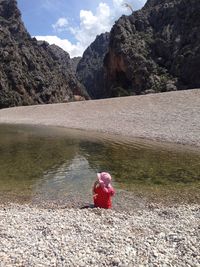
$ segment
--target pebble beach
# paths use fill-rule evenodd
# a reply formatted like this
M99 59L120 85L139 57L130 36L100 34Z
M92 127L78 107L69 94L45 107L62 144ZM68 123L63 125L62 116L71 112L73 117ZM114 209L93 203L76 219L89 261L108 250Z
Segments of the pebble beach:
M200 208L198 204L176 204L168 205L152 203L147 203L138 209L114 209L110 210L96 209L84 209L63 207L51 208L11 203L0 205L0 267L25 266L35 266L39 267L52 266L104 266L155 267L159 266L166 267L183 267L187 266L200 267ZM100 132L164 142L177 143L196 147L200 147L200 90L188 90L190 91L174 92L152 95L70 103L9 108L0 110L0 123L40 125L65 127Z
M158 266L171 266L175 267L195 266L199 266L200 262L200 227L199 229L200 210L197 205L188 206L186 205L170 207L161 207L151 204L145 209L132 212L118 212L113 210L93 209L42 209L25 205L21 206L12 204L6 207L1 207L0 212L0 257L1 261L0 266L80 266L147 266L151 267Z
M106 133L133 138L145 139L162 142L166 142L191 145L200 147L200 89L177 91L164 93L106 99L75 102L32 106L16 107L0 110L0 123L37 125L50 126L68 127L67 128Z

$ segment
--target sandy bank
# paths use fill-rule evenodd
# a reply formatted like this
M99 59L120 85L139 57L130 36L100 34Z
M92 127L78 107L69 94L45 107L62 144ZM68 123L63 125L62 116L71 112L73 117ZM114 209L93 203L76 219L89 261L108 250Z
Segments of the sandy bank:
M157 94L109 99L67 103L43 105L23 107L18 107L0 110L0 123L33 124L42 125L57 126L110 133L133 137L145 138L153 140L165 141L200 146L200 89L193 89L195 90L180 91Z

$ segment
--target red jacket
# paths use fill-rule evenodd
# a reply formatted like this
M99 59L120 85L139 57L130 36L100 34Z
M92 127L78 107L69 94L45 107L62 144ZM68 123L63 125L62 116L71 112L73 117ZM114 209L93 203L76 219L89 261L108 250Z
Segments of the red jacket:
M100 186L96 187L94 189L95 196L94 194L93 198L95 207L103 208L108 209L112 207L112 203L111 198L114 194L115 192L113 188L111 187L107 188L103 188Z

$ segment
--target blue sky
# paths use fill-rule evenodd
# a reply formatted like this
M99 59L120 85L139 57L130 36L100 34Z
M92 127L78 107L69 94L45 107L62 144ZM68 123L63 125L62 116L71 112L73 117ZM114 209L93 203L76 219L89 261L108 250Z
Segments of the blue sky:
M131 13L129 9L123 6L124 3L130 3L134 10L141 8L145 4L146 0L134 0L130 1L118 0L17 0L19 8L22 14L22 18L25 25L30 34L40 40L45 40L52 44L54 43L61 47L69 53L71 57L77 56L81 56L83 52L94 40L97 35L110 30L115 20L124 14L128 15Z

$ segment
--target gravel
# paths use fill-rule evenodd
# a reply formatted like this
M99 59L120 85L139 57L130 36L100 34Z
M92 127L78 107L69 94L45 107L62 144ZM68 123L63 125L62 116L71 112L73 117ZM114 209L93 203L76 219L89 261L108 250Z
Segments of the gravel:
M147 95L108 99L77 102L21 107L17 107L0 110L0 123L29 124L39 125L58 126L85 130L89 130L132 137L162 141L200 146L200 89L192 89L194 90L179 91Z
M170 266L177 267L187 266L200 267L200 205L191 204L175 205L166 207L160 204L153 204L130 211L116 210L64 208L44 208L28 205L9 204L0 206L0 266L30 266L44 267L49 266L106 266L155 267L159 266L166 267ZM177 92L173 92L151 95L70 103L9 108L0 110L0 123L9 123L57 126L102 132L162 141L200 146L200 89Z
M194 267L200 266L200 209L198 205L184 205L165 207L154 204L150 204L145 209L132 212L118 212L113 210L93 209L46 209L25 205L10 204L9 206L0 206L0 257L1 261L0 266L35 266L39 267L52 266L128 266L140 267L145 266L151 267L160 266L174 266L172 267L190 266Z

